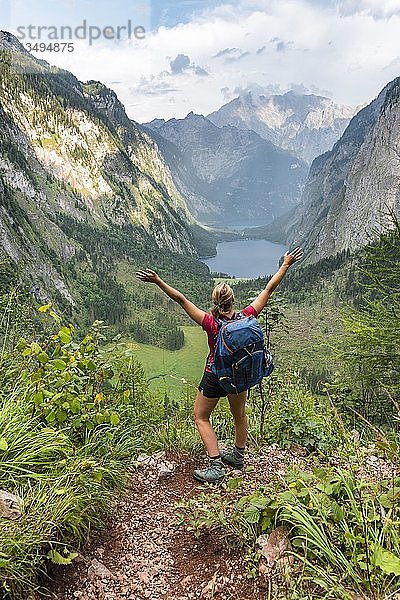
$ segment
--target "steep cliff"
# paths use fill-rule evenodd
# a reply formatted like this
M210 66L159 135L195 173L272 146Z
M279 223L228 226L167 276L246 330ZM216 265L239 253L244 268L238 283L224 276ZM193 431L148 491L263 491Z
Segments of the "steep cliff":
M112 245L116 248L119 234L133 246L130 251L125 243L125 254L157 250L195 256L191 227L194 222L181 195L175 187L170 171L153 140L127 117L124 108L114 93L98 82L81 83L71 73L52 67L28 54L16 39L8 32L0 32L0 252L20 265L31 283L32 290L38 298L46 298L57 290L60 298L72 306L79 297L73 274L78 266L92 273L96 270L91 254L86 232L93 232L93 248L97 238L109 240L110 254L103 258L103 270L113 277L112 262L119 257L113 254Z
M345 249L353 250L370 242L378 232L391 223L390 213L399 214L400 210L399 190L400 185L400 77L387 85L373 102L362 110L353 118L342 137L329 152L314 160L300 204L281 227L288 243L303 243L309 252L309 260L314 261Z

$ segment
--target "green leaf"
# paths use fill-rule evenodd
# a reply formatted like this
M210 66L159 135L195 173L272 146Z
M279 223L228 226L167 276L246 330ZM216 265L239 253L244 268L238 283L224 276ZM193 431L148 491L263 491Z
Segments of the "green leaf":
M261 497L259 498L253 498L251 501L251 505L254 506L260 510L261 510L265 508L270 505L270 500L269 498Z
M52 410L46 417L46 419L47 423L51 423L55 421L56 419L56 414L54 410Z
M38 312L44 313L48 311L52 306L51 302L50 304L49 302L48 304L40 306L38 310L40 311Z
M41 347L38 343L34 342L31 345L31 350L33 354L38 355L42 352L42 348Z
M38 369L32 373L31 377L31 381L34 382L40 381L43 375L43 370L44 369L40 368Z
M75 398L70 402L69 406L73 414L79 414L79 413L81 409L81 405L78 399L76 398Z
M43 401L43 393L44 392L40 391L35 394L34 393L33 399L35 406L39 407Z
M112 426L116 426L119 425L120 421L120 418L118 414L114 412L111 412L110 417L110 423Z
M331 513L333 521L336 523L340 522L344 517L344 511L342 507L336 502L332 502L331 509Z
M52 318L58 323L60 323L62 320L60 316L58 314L51 310L49 313Z
M99 425L100 424L104 423L104 417L103 413L99 412L97 413L96 414L96 421Z
M8 449L8 444L5 438L0 438L0 450L3 451L7 451Z
M20 351L24 350L27 346L27 342L24 338L20 338L17 344L16 349Z
M62 344L69 344L72 340L71 331L69 327L64 326L59 330L58 335L60 340Z
M57 412L57 420L60 424L64 423L67 419L68 414L67 411L62 408L59 408Z
M54 564L63 565L69 565L78 555L78 553L69 553L65 557L55 550L50 550L47 555L47 559L48 557Z
M243 515L245 519L249 524L253 524L258 523L260 516L260 511L256 506L252 505L249 505L245 510L243 514Z
M55 359L51 361L51 363L54 367L56 369L61 371L65 370L66 366L66 362L60 359Z
M372 559L373 564L381 568L384 573L389 574L400 575L400 558L391 552L385 549L378 544L374 544L374 553Z
M41 352L37 357L40 363L43 364L47 363L49 359L48 354L45 352Z
M243 482L243 478L239 477L241 478L233 477L235 478L231 478L227 483L227 487L229 490L233 490L237 489L239 485Z
M93 473L95 481L100 482L102 481L103 477L103 472L101 470L97 470Z

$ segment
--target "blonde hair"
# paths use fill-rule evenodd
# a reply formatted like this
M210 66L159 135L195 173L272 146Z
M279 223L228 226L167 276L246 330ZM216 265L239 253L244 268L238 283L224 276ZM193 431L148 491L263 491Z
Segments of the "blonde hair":
M226 283L221 283L216 285L212 293L213 308L211 310L212 315L217 318L229 314L232 310L235 298L232 288Z

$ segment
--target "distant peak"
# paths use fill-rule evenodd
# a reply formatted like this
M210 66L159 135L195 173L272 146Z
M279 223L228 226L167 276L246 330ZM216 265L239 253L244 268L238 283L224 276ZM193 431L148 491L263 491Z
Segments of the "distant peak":
M24 47L14 35L6 31L0 30L0 49L7 50L17 51L22 53L27 54L27 52Z
M195 113L192 111L191 111L187 114L186 118L195 119L203 119L206 118L202 115Z

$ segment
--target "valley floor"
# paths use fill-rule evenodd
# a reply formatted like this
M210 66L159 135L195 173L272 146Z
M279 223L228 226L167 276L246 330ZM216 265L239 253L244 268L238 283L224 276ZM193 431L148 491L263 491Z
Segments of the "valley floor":
M167 350L146 344L141 344L134 342L133 347L137 349L137 358L144 367L149 383L150 390L159 390L178 397L182 392L185 380L191 388L190 392L194 398L195 390L203 372L205 360L208 353L207 339L205 334L199 326L182 326L185 337L185 342L183 348L173 351Z

